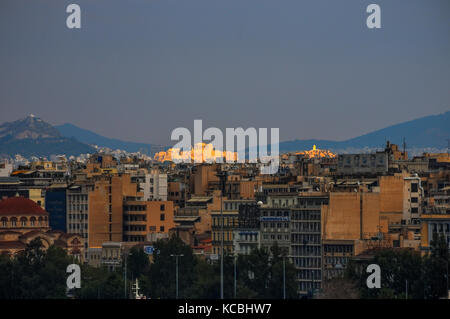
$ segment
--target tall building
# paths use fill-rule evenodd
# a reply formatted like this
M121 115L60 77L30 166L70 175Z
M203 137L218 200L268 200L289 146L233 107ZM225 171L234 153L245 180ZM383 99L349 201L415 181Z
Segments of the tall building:
M261 215L260 206L256 203L250 203L248 204L243 204L239 206L238 224L237 228L233 232L233 238L234 252L237 254L243 254L248 255L252 250L257 248L261 248L261 242L260 219Z
M66 192L66 187L55 187L47 190L45 194L45 209L50 215L50 227L54 230L59 230L67 233L67 205L66 201L67 197Z
M79 234L84 240L85 258L87 261L88 257L87 254L89 246L89 195L95 187L94 183L83 182L70 185L66 191L66 229L69 234Z
M292 207L291 218L291 254L297 272L296 279L298 283L298 291L300 295L313 295L317 290L321 288L322 276L323 278L322 269L323 264L322 259L322 239L321 232L322 222L321 210L323 206L328 204L329 198L328 194L319 192L305 192L299 194L296 200L298 202Z
M212 250L214 254L220 254L221 249L222 237L222 220L223 223L224 249L230 254L234 254L234 240L235 232L239 225L239 211L241 206L253 203L255 203L254 200L245 200L247 199L236 200L230 199L232 200L223 200L223 210L221 215L220 209L220 205L218 210L214 210L211 212L212 220Z
M73 184L68 186L67 193L67 228L69 233L80 234L85 240L86 248L98 248L105 242L121 242L123 238L123 204L126 199L133 199L137 197L141 197L142 193L137 192L137 184L132 182L129 174L121 175L101 175L83 180L81 179Z
M148 241L148 235L156 233L163 233L168 234L170 229L175 226L174 219L174 209L173 202L169 201L150 201L128 200L124 202L123 214L124 218L123 223L123 241L128 242L141 242Z
M140 184L141 190L144 194L144 200L150 200L167 201L168 189L167 174L163 174L156 170L149 174L145 174L145 182Z

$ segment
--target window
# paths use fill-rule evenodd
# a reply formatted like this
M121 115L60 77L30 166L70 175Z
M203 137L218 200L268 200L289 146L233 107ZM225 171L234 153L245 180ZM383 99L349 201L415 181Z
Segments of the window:
M418 198L416 197L412 197L411 199L411 203L418 203Z
M160 226L160 232L164 232L164 226Z
M411 192L418 192L418 184L416 183L412 183L411 186Z
M165 214L160 214L160 221L164 221L165 219Z
M166 205L162 204L160 206L160 211L165 211L165 206Z

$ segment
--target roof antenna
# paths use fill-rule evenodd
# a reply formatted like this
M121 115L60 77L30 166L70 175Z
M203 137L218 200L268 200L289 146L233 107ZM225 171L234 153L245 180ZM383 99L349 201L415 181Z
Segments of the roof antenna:
M406 152L406 140L404 136L403 138L403 156L405 156Z
M447 139L448 146L447 149L447 153L449 157L450 154L450 139Z

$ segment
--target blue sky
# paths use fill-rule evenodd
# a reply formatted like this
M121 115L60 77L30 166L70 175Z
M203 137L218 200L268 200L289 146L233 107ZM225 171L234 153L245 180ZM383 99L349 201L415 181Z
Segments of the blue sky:
M15 120L32 113L53 124L71 123L109 137L149 143L169 143L171 130L179 126L192 128L194 119L203 119L203 127L279 127L281 140L316 138L343 140L396 123L427 115L441 113L450 110L450 0L399 0L393 1L337 0L188 0L75 0L69 1L45 0L1 0L0 5L0 122ZM70 2L79 4L82 11L82 27L79 31L66 29L66 7ZM382 29L372 31L366 27L366 6L374 2L381 6Z

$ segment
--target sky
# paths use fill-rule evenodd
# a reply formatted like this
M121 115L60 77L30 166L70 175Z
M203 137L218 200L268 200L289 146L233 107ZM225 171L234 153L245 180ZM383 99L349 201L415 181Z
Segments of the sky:
M0 122L17 120L31 113L54 125L70 123L108 137L139 142L168 144L173 128L182 127L193 129L194 118L203 120L203 127L280 128L280 140L316 138L320 139L343 140L401 122L450 110L450 1L446 0L305 0L70 0L0 0ZM67 29L66 24L66 6L76 2L81 8L81 29ZM371 2L381 6L381 29L368 29L366 8Z

